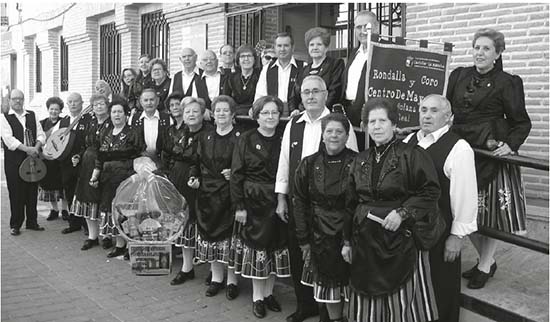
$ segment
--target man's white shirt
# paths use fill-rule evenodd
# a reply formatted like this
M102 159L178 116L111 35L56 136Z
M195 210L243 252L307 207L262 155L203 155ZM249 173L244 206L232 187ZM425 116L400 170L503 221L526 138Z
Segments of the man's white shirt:
M475 165L474 152L468 143L464 140L460 139L451 150L445 161L443 170L445 175L450 181L450 185L449 192L453 221L451 229L451 234L459 236L465 236L477 231L477 213L478 209L477 190L477 181L475 169ZM439 140L443 135L449 131L449 125L445 126L425 136L421 130L417 132L418 145L426 149ZM403 142L408 142L415 133L411 133Z

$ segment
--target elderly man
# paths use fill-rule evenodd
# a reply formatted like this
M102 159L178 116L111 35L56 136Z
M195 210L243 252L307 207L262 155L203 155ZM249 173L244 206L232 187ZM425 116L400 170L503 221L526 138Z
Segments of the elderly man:
M197 65L197 55L192 48L184 48L179 58L183 68L182 70L176 73L172 79L169 94L173 93L174 91L178 91L184 94L184 97L190 96L194 97L198 97L197 90L197 83L200 79L201 72Z
M26 229L30 230L41 231L45 230L37 222L37 194L38 184L23 181L19 175L19 168L21 164L27 156L38 157L41 147L45 142L46 137L41 125L36 118L35 113L24 108L24 96L23 92L17 89L13 89L10 94L10 111L0 116L0 129L4 152L4 165L10 203L10 231L11 235L16 236L20 234L20 230L26 215Z
M439 320L447 322L457 322L459 318L461 278L460 273L461 268L460 253L464 237L477 230L477 205L476 176L473 150L466 141L449 131L449 126L452 116L451 105L447 99L441 95L432 94L427 96L421 101L419 111L419 119L421 130L408 136L404 141L410 144L417 144L426 150L432 158L438 173L441 190L441 196L438 203L440 210L447 224L447 229L437 244L430 251L430 262L432 279L439 313Z
M158 108L159 102L159 98L153 89L148 88L144 89L140 97L140 103L143 108L143 112L135 114L132 119L131 124L137 131L140 142L139 146L145 146L145 155L148 156L158 164L156 165L160 165L160 154L162 149L163 139L167 134L168 129L171 123L170 115L166 113L159 113Z
M206 50L201 57L201 67L203 68L203 72L199 82L197 84L198 97L199 97L205 100L207 110L205 112L205 116L208 120L209 118L212 100L223 92L223 88L227 74L223 75L218 69L218 60L214 51L210 50Z
M267 95L276 96L284 102L284 108L282 116L289 116L288 106L288 102L292 93L297 76L301 71L304 65L303 61L296 60L293 56L294 50L294 41L290 33L283 32L276 35L274 44L277 60L271 62L262 69L256 88L255 96L254 100ZM300 110L295 110L297 115Z
M302 254L296 237L295 224L292 212L292 205L287 202L292 199L293 191L294 174L300 160L317 152L321 145L322 130L321 125L321 118L331 113L325 105L328 96L326 84L320 76L307 76L303 81L301 87L301 98L304 103L305 111L293 117L286 125L283 136L275 187L275 191L278 195L278 202L276 213L283 221L288 223L288 242L293 280L295 293L297 298L297 311L287 318L287 322L300 322L307 318L318 314L317 304L313 298L313 293L311 288L300 283L304 263L302 259ZM351 130L346 146L357 152L357 145L355 133Z
M72 204L79 172L79 162L72 162L80 159L79 153L85 143L85 132L87 125L91 120L91 114L84 114L75 126L71 131L71 135L74 135L75 139L73 145L68 147L70 151L65 159L59 160L61 163L61 178L65 196L63 202L67 202L67 207L71 209ZM80 93L71 93L67 96L66 103L69 109L69 115L64 118L60 121L60 128L66 128L79 116L83 108L83 101ZM83 218L75 216L73 212L69 214L63 209L62 214L63 219L68 220L69 226L61 231L65 234L80 230L84 222ZM72 165L76 163L76 167Z
M226 44L221 47L220 48L220 55L221 63L219 67L220 71L223 75L227 75L230 74L236 70L235 65L235 61L234 50L233 46L229 45L230 44Z

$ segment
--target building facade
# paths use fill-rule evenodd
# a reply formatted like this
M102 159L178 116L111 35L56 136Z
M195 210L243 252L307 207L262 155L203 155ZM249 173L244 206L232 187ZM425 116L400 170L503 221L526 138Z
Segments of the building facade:
M303 38L305 31L314 26L323 26L332 32L330 55L346 59L355 45L353 37L353 17L358 10L374 11L382 22L380 33L454 44L450 68L472 64L471 49L472 34L481 27L493 27L506 35L506 49L503 55L504 68L507 72L521 76L524 82L527 109L533 123L532 131L519 153L548 161L549 133L549 5L541 3L473 3L407 4L391 3L365 4L331 3L280 4L224 3L106 3L48 4L38 7L31 3L17 4L2 3L2 33L0 81L3 96L8 88L19 88L25 92L28 104L42 116L46 117L45 100L51 96L66 97L69 92L80 92L85 101L91 96L96 79L103 79L110 83L115 91L120 87L120 72L125 67L137 67L138 58L143 53L165 59L172 74L181 69L178 57L183 47L193 47L199 53L207 48L217 51L225 42L237 46L247 43L254 46L263 40L270 41L276 32L287 31L295 38L297 56L306 59L307 53ZM524 169L523 174L529 204L547 207L548 203L548 172Z

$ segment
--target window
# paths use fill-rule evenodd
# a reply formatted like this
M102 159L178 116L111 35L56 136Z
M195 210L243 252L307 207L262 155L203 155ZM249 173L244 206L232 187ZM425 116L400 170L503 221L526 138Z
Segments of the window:
M108 83L114 93L119 93L120 91L121 56L120 47L120 36L117 31L114 22L112 23L100 26L100 78Z
M164 60L168 65L169 51L169 26L162 11L157 11L142 15L141 51L141 54L149 54L153 58L159 58Z
M37 45L35 45L35 63L36 71L35 69L36 75L35 73L36 79L35 83L36 85L36 92L38 93L42 92L42 71L41 73L42 65L42 55L41 51Z
M253 46L258 43L259 40L262 39L264 10L260 10L258 11L240 14L227 17L227 43L236 48L244 44L248 44Z
M60 87L61 91L68 91L68 61L69 57L68 52L68 46L65 42L64 38L61 35L60 40L60 74L61 72L60 79Z

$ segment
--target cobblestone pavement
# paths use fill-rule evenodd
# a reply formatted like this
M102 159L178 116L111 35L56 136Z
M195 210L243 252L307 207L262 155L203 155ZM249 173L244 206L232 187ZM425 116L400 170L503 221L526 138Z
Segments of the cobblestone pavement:
M60 219L50 222L44 220L49 211L45 204L39 203L39 223L47 229L42 232L29 231L22 228L21 235L13 237L9 233L9 204L6 186L1 186L1 271L1 321L21 321L129 321L133 322L150 321L192 321L223 322L256 320L252 313L251 282L246 279L239 279L241 293L237 299L228 302L223 291L213 298L205 297L204 279L208 272L208 265L196 266L196 278L178 286L170 286L169 282L181 267L181 259L176 257L172 274L168 276L137 276L132 274L128 261L106 258L107 251L98 246L84 252L79 249L86 238L81 231L66 235L59 233L68 224ZM277 281L274 292L284 309L282 313L269 312L262 321L283 321L295 308L295 300L292 288Z
M68 225L60 219L50 222L45 220L49 210L46 204L39 202L39 223L47 229L42 232L28 231L23 228L21 235L14 237L9 234L9 204L5 182L0 183L1 202L1 321L127 321L131 322L152 321L186 321L223 322L256 320L252 313L251 294L251 281L240 278L241 295L236 299L228 302L223 292L212 298L205 297L204 279L208 272L208 265L196 266L196 278L178 286L170 286L169 282L181 267L181 259L175 258L172 275L166 276L138 276L132 275L128 261L106 258L107 251L98 246L84 252L79 250L86 237L80 232L64 235L59 232ZM539 254L501 242L496 256L499 264L499 271L483 290L468 290L463 280L462 292L520 314L534 321L548 321L548 255ZM274 292L284 310L280 313L269 312L264 321L283 321L295 308L295 298L291 286L277 281ZM470 268L475 262L476 257L468 241L463 252L463 269ZM461 321L481 321L464 315ZM535 232L535 224L531 223L530 231ZM317 321L319 318L310 318L306 322ZM548 234L547 223L543 231Z

